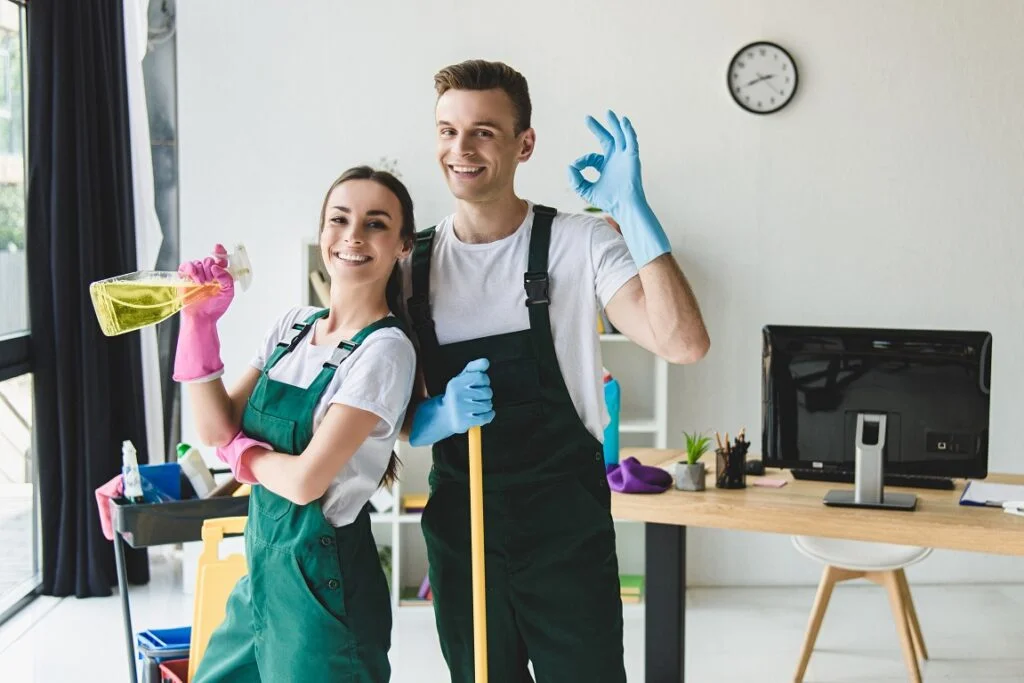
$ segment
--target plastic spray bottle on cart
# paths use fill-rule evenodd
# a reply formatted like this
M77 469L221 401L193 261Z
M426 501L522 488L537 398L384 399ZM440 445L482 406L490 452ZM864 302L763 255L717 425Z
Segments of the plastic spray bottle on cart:
M124 440L122 446L122 473L124 497L132 503L136 504L144 502L141 477L137 460L136 449L130 440Z
M603 445L604 461L606 466L618 464L619 460L619 433L621 392L619 384L612 376L608 370L604 368L604 393L605 401L610 418L609 424L605 427Z
M90 294L102 332L108 336L122 334L161 322L190 304L205 300L215 295L220 287L218 282L197 283L173 271L144 270L109 278L90 284ZM244 245L238 244L233 254L228 254L228 271L244 291L248 289L252 276L252 269Z

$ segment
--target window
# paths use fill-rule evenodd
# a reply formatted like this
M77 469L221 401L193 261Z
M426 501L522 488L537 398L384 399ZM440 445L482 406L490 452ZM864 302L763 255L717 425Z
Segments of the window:
M7 0L0 1L0 291L4 292L4 304L0 309L0 339L13 333L26 333L28 329L27 274L25 252L25 190L24 117L22 56L23 37L21 29L24 10Z
M0 548L4 549L0 554L0 622L39 586L39 526L33 436L33 380L30 363L27 276L25 249L25 79L23 68L24 42L24 9L10 0L0 0L0 291L4 296L0 308Z

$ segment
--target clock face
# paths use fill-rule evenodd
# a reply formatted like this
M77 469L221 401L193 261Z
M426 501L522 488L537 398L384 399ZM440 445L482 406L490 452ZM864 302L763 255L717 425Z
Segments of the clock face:
M748 45L737 52L730 63L727 76L729 90L734 100L747 111L758 114L769 114L780 110L791 100L797 89L798 77L795 63L789 53L779 46L769 42L756 42Z

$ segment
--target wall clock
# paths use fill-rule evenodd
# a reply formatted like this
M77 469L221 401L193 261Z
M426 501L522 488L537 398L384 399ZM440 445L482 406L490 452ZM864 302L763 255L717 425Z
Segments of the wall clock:
M754 114L771 114L784 108L792 99L797 89L798 81L797 67L792 57L783 47L767 41L758 41L745 46L738 51L730 62L727 75L727 84L731 95L735 102L744 109Z

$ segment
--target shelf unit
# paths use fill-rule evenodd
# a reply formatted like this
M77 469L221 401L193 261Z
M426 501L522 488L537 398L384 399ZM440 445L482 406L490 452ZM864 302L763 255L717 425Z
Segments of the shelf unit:
M620 413L620 443L622 447L639 446L666 448L668 439L668 363L639 346L622 334L601 334L600 339L604 365L620 383L622 394ZM430 448L415 448L399 440L394 449L402 461L399 479L391 489L394 505L390 511L371 514L371 523L378 546L390 546L392 555L390 580L392 607L396 610L421 609L431 603L409 605L401 603L402 586L419 585L427 571L425 543L419 525L421 515L417 512L402 512L402 493L426 493L431 457ZM624 574L644 574L644 525L629 521L615 520L620 572ZM316 270L323 272L318 245L309 245L306 262L310 273ZM307 283L308 299L311 305L320 305L314 287ZM644 610L641 604L624 604L624 611Z

